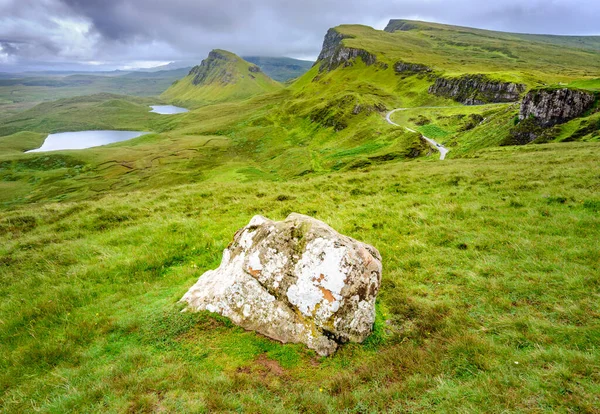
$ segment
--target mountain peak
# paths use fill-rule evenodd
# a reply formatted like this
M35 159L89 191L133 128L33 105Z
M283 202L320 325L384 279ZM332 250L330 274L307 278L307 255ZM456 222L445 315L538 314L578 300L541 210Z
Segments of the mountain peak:
M162 96L175 103L191 106L195 106L218 102L247 98L254 95L279 89L281 85L264 74L258 66L248 62L231 52L220 49L214 49L209 54L200 64L192 68L187 76L173 84Z
M207 58L202 61L200 65L193 67L189 73L192 78L192 85L198 85L216 83L228 84L237 82L246 74L250 75L261 72L260 67L245 61L233 53L219 49L214 49L209 54Z

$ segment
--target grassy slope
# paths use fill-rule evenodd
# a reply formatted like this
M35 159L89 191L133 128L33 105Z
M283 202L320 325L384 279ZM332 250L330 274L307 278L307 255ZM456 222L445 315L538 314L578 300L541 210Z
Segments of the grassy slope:
M426 93L432 80L426 76L397 76L392 70L360 63L320 75L315 67L288 88L249 99L201 107L185 114L165 117L147 112L147 101L109 96L79 98L41 106L0 126L7 136L0 137L0 295L0 395L0 405L7 411L188 411L309 412L456 411L594 411L600 394L598 250L600 201L598 197L599 149L595 142L485 149L501 142L517 111L509 105L468 108ZM222 252L234 233L256 213L280 220L292 211L314 215L344 233L375 245L384 257L384 276L375 334L363 345L347 345L331 359L320 359L302 346L278 344L210 316L180 314L176 301L204 271L217 266ZM19 153L42 141L45 132L98 126L154 131L138 139L88 150L35 154ZM401 119L453 146L451 153L464 157L439 164L433 156L410 162L397 162L429 152L416 135L387 124L374 107L451 106L396 114ZM509 77L534 82L581 82L553 71L540 81L535 59ZM362 27L341 27L365 33L345 42L383 44L402 35L374 33ZM583 123L600 116L596 114L559 127L565 139ZM463 53L467 67L488 67L471 49ZM471 114L479 114L489 119L458 135ZM396 47L379 60L392 63L402 55ZM406 42L429 41L426 35L413 32ZM458 57L461 46L450 45L448 53ZM432 121L418 125L419 115Z
M230 52L219 50L218 53L228 58L219 62L218 70L228 72L231 76L231 80L224 81L220 73L215 69L202 84L193 85L194 75L189 75L175 83L162 94L163 98L174 103L194 107L221 102L236 101L263 93L276 91L282 88L280 84L270 78L262 72L253 73L248 70L253 66Z
M32 108L4 118L0 123L0 137L23 131L28 131L44 133L50 133L94 129L119 129L123 130L148 128L153 120L162 119L159 115L151 112L149 105L156 103L156 99L131 97L121 95L105 94L69 98L52 102L43 103Z
M58 412L184 411L311 412L455 411L458 405L465 411L595 411L600 393L598 250L600 201L597 188L599 148L592 144L569 143L482 151L478 158L439 162L394 163L370 169L292 181L211 182L115 194L73 203L50 203L13 208L2 215L0 253L0 354L0 404L8 413L35 410ZM346 345L332 358L320 359L300 345L281 345L240 329L220 318L179 313L176 302L205 270L216 267L235 230L259 213L279 220L292 211L312 214L344 233L375 245L383 255L384 273L375 334L365 345Z
M314 62L289 58L283 57L244 56L243 59L260 67L268 76L277 81L282 82L286 82L299 77L308 71L313 66Z
M367 49L386 56L387 60L403 59L411 62L422 63L451 74L474 73L490 73L501 79L521 81L531 86L537 82L553 83L588 77L596 76L600 69L600 61L598 57L600 50L600 37L543 36L506 33L419 22L410 22L416 27L412 30L390 33L377 31L364 26L340 26L340 32L358 37L345 41L348 45Z

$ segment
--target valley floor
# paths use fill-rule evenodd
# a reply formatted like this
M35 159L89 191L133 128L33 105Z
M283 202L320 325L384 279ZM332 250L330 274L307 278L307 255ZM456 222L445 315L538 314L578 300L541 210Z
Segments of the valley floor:
M565 143L480 150L463 159L402 161L288 180L203 181L186 185L106 192L77 201L5 205L0 220L0 403L1 412L270 412L351 413L424 411L429 412L597 412L600 402L600 215L600 147L593 143ZM218 266L221 254L236 230L257 214L280 220L293 211L321 219L340 232L376 246L383 256L383 280L374 335L363 344L346 345L331 358L320 358L302 346L276 343L209 314L181 314L178 300L204 271Z

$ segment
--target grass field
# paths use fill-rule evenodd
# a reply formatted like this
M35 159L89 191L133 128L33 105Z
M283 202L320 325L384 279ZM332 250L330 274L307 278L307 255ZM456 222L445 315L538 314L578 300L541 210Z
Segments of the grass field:
M318 64L288 87L277 85L267 93L230 96L223 102L210 104L223 87L189 91L178 83L167 100L189 97L195 108L187 113L165 117L148 111L158 98L100 94L56 100L32 107L13 107L0 118L0 412L247 412L366 413L389 412L599 412L600 388L600 114L597 110L552 129L546 141L518 147L502 146L516 122L517 103L468 107L427 93L434 79L428 74L396 75L392 65L399 58L432 65L436 74L488 70L494 77L524 82L529 85L566 83L595 91L598 65L595 39L476 37L472 30L451 30L435 24L429 29L390 34L359 26L342 26L348 45L370 48L385 65L368 65L360 59L330 72L319 72ZM180 298L206 270L216 268L233 234L257 213L279 221L293 211L318 218L340 232L375 246L383 256L383 277L373 335L362 344L345 344L334 356L322 359L302 345L284 345L234 326L229 320L205 313L181 313ZM40 146L48 133L89 129L124 129L150 132L133 140L85 150L23 153ZM435 137L452 151L443 163L419 135ZM386 123L385 112L402 107L392 118L401 128ZM246 73L249 64L235 60ZM569 59L573 68L559 70Z
M600 151L596 144L572 143L480 151L476 158L441 163L433 161L399 162L352 171L282 182L221 180L138 191L107 193L80 202L31 204L4 209L0 223L0 275L2 300L0 304L0 404L6 412L236 411L255 412L344 412L457 411L595 411L600 403L599 263L597 259L600 236L598 185ZM346 345L333 358L319 358L302 346L278 344L207 314L181 314L177 301L203 272L218 265L221 253L235 232L257 213L280 220L293 210L320 218L341 232L375 245L382 252L384 272L375 333L364 345Z

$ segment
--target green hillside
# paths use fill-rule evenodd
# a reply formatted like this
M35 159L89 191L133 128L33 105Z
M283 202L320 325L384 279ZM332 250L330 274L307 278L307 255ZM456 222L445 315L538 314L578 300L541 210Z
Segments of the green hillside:
M281 82L285 82L299 77L308 71L313 66L314 62L289 58L283 57L244 56L243 59L260 67L268 76L277 81Z
M221 50L213 50L201 65L194 67L186 77L176 82L162 94L162 98L174 103L185 106L194 107L221 102L240 100L262 93L276 91L282 88L280 84L270 78L262 72L258 66L245 61L232 53Z
M386 32L355 25L343 25L328 31L318 63L286 87L232 53L217 50L165 92L159 99L191 108L189 113L164 116L148 111L159 98L101 94L67 98L0 113L0 412L295 412L318 413L434 412L596 412L600 403L600 264L598 254L600 235L600 114L598 101L600 58L597 38L510 34L411 21L392 21ZM304 346L274 342L208 313L182 313L178 300L205 270L216 268L234 233L257 213L279 221L292 212L312 215L344 234L374 245L383 255L383 277L373 335L362 344L345 344L333 357L321 358ZM519 105L528 90L542 86L593 91L595 104L575 118L547 129L543 137L523 146L505 145L519 121ZM40 146L48 133L86 129L125 129L149 132L139 138L84 150L23 153ZM431 137L451 150L446 161L420 135ZM434 93L441 79L452 83L461 93ZM400 107L390 118L400 127L386 122L386 113Z

